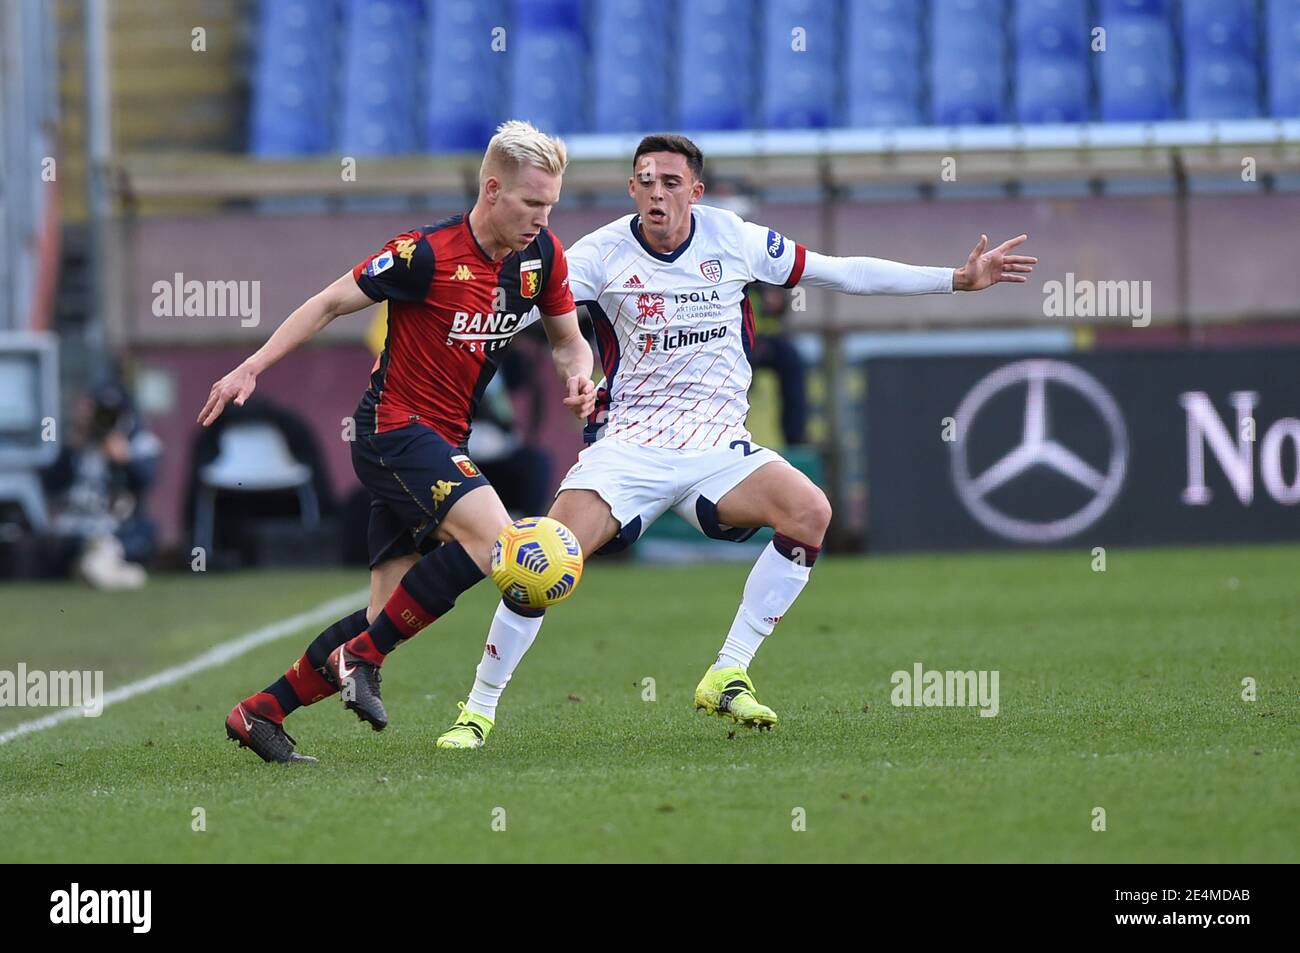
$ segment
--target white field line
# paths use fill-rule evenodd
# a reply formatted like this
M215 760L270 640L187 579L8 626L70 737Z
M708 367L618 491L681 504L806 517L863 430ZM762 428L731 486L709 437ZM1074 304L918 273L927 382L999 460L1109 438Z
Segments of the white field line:
M115 704L172 684L199 672L222 665L265 644L293 634L306 627L334 621L368 602L369 590L362 590L324 602L312 609L273 623L218 645L189 661L105 693L103 699L104 707ZM0 746L27 734L43 730L72 719L84 717L84 707L63 708L49 715L22 723L0 734Z

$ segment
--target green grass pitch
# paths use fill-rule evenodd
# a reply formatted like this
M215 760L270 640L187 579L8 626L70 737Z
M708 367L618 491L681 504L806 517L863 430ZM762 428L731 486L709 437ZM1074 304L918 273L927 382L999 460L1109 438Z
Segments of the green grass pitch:
M777 709L782 723L772 734L750 733L692 711L691 694L733 616L748 565L665 568L592 564L575 598L555 609L508 691L488 747L478 752L437 752L432 745L468 689L495 599L487 583L388 661L383 686L392 725L377 735L332 699L292 716L287 727L318 766L268 766L226 740L221 722L236 699L273 681L316 632L304 630L179 683L0 746L0 861L686 861L801 861L1294 862L1300 859L1300 583L1300 546L1110 551L1106 572L1093 572L1088 551L822 560L801 598L751 667L761 699ZM108 690L187 660L222 642L365 585L363 573L335 570L160 576L143 592L108 596L68 585L4 586L0 669L103 669ZM890 704L891 674L920 662L928 669L999 671L1000 712L985 719L973 708L897 708ZM50 711L0 707L0 732ZM1242 680L1257 684L1257 701L1242 700ZM207 830L193 831L194 808L203 808ZM1097 807L1105 809L1105 831L1092 830ZM655 701L644 700L646 678L654 678ZM354 832L340 854L338 830Z

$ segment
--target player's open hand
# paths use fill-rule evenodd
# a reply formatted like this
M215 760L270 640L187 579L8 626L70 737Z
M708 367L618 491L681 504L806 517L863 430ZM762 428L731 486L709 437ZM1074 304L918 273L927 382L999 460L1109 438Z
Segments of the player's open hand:
M568 378L567 385L567 395L562 402L580 419L585 419L593 413L595 408L595 388L593 382L588 378L576 375Z
M206 428L219 417L227 404L232 401L238 406L242 406L255 389L256 376L253 371L241 366L228 374L213 385L206 403L196 421Z
M1022 234L988 250L988 236L983 234L968 257L966 264L954 271L953 288L958 291L978 291L1002 282L1024 283L1038 261L1036 257L1012 254L1010 252L1027 240L1027 234Z

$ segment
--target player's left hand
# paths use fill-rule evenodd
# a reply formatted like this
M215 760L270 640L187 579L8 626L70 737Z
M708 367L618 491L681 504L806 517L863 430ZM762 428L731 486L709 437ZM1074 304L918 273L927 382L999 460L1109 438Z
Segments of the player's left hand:
M588 378L576 375L568 378L567 385L567 395L562 402L580 419L585 419L593 413L595 408L595 388L593 382Z
M1029 236L1022 234L986 251L988 244L988 236L983 234L970 254L965 265L955 270L953 277L953 290L958 291L978 291L1002 282L1024 283L1038 260L1036 257L1010 254L1008 252L1025 242Z

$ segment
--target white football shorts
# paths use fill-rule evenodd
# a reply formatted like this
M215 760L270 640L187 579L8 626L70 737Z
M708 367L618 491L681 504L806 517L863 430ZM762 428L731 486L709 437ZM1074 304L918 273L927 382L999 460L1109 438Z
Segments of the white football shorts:
M601 495L622 527L617 537L599 551L603 553L615 552L630 545L669 508L709 538L739 542L749 539L758 529L730 527L718 523L717 504L724 495L763 465L784 460L777 452L739 438L725 446L696 450L686 450L645 446L613 438L602 438L584 449L556 492L585 488Z

